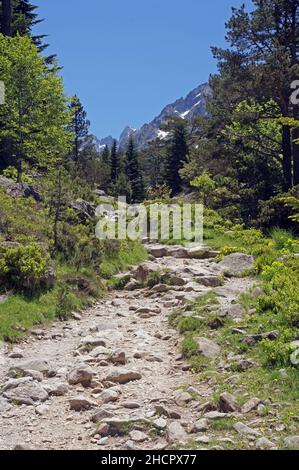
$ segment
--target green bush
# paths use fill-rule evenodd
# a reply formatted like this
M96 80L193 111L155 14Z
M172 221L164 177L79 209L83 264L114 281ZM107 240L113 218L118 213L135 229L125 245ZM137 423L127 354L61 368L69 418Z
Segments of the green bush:
M278 250L288 249L292 250L292 246L293 236L290 232L284 229L278 228L274 228L271 232L271 237L274 243L274 248Z
M18 290L23 290L32 293L42 287L46 280L49 268L49 256L39 244L35 243L32 243L28 245L8 246L4 245L0 246L0 280L8 287L12 287Z
M287 367L291 365L291 355L293 351L291 347L289 342L286 342L286 337L283 338L276 341L264 340L261 342L262 354L262 359L263 365L273 367Z

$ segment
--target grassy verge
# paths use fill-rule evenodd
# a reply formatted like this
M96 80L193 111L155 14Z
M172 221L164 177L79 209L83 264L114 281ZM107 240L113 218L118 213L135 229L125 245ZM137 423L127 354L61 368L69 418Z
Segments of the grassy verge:
M208 383L214 392L209 401L217 406L221 394L226 391L234 395L240 407L251 398L256 397L263 403L258 414L256 409L244 416L244 422L261 420L255 427L271 440L276 436L276 443L280 449L284 449L284 438L291 434L298 434L299 412L299 366L291 360L295 350L292 342L298 340L299 314L299 273L298 240L291 234L283 230L275 229L267 238L255 230L244 230L239 228L228 233L209 230L207 244L220 251L219 260L229 253L238 252L252 254L256 257L255 272L257 282L262 288L257 295L254 289L242 294L236 302L242 305L246 313L237 324L230 318L217 318L217 298L213 291L201 297L185 311L176 309L169 318L170 323L178 329L182 335L181 351L199 377L200 382ZM223 434L224 429L235 444L221 442L222 447L243 449L248 448L248 442L240 437L233 428L234 420L216 420L213 424L213 438L207 447L212 447ZM198 353L197 336L205 336L220 345L222 355L215 361L205 358ZM263 339L258 336L273 331L277 332L277 338ZM250 345L246 342L245 337L257 336L257 341ZM190 448L197 448L198 444L190 442ZM240 358L245 365L243 369L239 364Z
M15 293L9 296L7 300L0 304L0 340L14 342L28 331L29 331L35 326L45 324L55 320L66 320L70 316L72 312L78 312L91 305L99 296L104 295L105 287L102 281L103 278L108 279L118 272L126 269L129 265L133 265L143 261L147 258L147 252L139 243L126 243L116 250L105 257L101 266L101 274L97 275L94 270L86 268L82 268L78 270L70 265L58 265L57 270L57 279L53 288L47 291L39 293L33 296L28 296L21 293Z

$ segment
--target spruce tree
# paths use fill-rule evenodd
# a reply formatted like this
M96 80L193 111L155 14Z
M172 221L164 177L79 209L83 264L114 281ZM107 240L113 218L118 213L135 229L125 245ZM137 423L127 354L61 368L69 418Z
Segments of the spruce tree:
M16 36L18 35L23 36L27 35L30 36L33 42L41 53L48 47L48 44L43 44L43 39L48 36L44 35L33 35L32 31L35 25L41 23L44 19L39 19L36 11L38 7L34 5L28 0L2 0L2 3L0 0L0 21L2 34L9 36ZM45 58L47 64L52 64L56 56L52 55Z
M2 34L7 36L11 36L12 32L12 9L11 0L2 0L1 19L1 30Z
M78 97L76 95L71 98L70 109L72 117L72 121L70 126L68 130L73 133L74 138L73 143L73 148L72 157L75 162L79 164L80 153L80 149L83 141L85 137L87 137L90 124L87 118L87 114L82 105Z
M102 161L105 165L109 165L110 163L110 152L108 146L106 145L101 155L101 159Z
M172 141L166 158L165 173L166 183L171 190L173 195L177 194L181 190L182 186L182 180L179 172L182 168L187 159L188 152L187 137L186 127L187 125L185 121L173 119L169 122L169 126L172 127Z
M259 102L266 102L273 98L279 107L280 115L272 117L298 118L299 113L298 106L292 106L290 102L291 83L298 78L299 70L299 0L253 0L253 12L247 13L244 5L238 9L233 9L233 15L226 25L227 31L227 39L230 45L230 49L213 48L213 53L218 62L220 73L212 82L214 100L212 114L218 115L220 124L223 119L219 116L223 111L229 114L238 102L251 97ZM293 141L291 127L286 120L281 130L283 161L283 168L286 190L299 182L299 153L296 145Z
M114 139L113 144L111 150L110 158L111 170L111 180L112 184L115 183L119 175L119 157L117 147L117 141L115 140Z
M133 138L134 137L130 136L128 144L126 154L126 172L128 180L131 186L132 193L131 202L140 202L144 199L145 195L145 191L143 178L139 166L138 157Z

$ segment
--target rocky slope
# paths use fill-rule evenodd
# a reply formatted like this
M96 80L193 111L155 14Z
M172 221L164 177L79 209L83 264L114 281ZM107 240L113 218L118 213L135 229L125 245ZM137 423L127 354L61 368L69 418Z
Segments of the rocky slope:
M210 87L206 84L201 84L189 93L186 97L178 99L173 103L169 104L162 110L160 114L149 123L144 124L139 130L128 126L123 130L118 140L119 147L122 149L126 146L129 136L133 134L137 147L141 149L146 147L148 143L157 138L163 138L168 137L166 133L160 130L161 124L165 123L167 116L177 116L187 120L192 120L194 117L206 115L206 99L210 92ZM100 152L106 145L111 148L113 140L111 136L101 139L94 137L94 142Z
M190 302L212 291L217 296L219 309L237 326L244 312L238 303L239 295L253 286L255 281L250 278L239 277L240 272L252 266L252 258L241 254L225 259L223 264L217 265L213 259L216 254L209 250L187 250L181 247L148 246L152 260L117 278L125 286L123 290L113 292L82 316L75 314L73 319L65 323L55 323L48 329L37 329L18 347L4 347L0 363L0 449L26 448L41 449L145 449L186 448L233 449L244 448L270 449L298 446L299 437L292 434L293 428L288 429L280 424L280 407L276 404L253 395L242 387L242 376L248 368L254 367L254 362L243 356L236 356L219 342L216 328L198 338L198 354L215 366L220 379L218 385L212 378L200 379L198 373L194 374L180 352L181 337L169 322L169 317L178 306L188 315ZM215 396L220 384L233 384L234 395L224 390L215 401ZM162 275L160 282L152 287L146 282ZM238 400L240 393L245 401L241 408ZM267 406L272 412L266 416L262 412ZM164 285L162 276L167 274L168 283ZM234 372L230 371L231 363L235 364ZM230 277L222 277L229 269Z

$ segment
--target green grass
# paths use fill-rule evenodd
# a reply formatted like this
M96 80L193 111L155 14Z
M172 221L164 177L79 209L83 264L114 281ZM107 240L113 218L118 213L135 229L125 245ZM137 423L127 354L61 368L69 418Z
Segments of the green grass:
M53 290L33 299L31 298L27 298L19 294L10 296L4 303L0 304L0 339L14 341L23 333L16 330L16 326L30 330L35 325L56 319L57 290Z
M146 250L140 243L136 242L129 242L123 246L117 251L113 254L104 259L101 265L101 277L108 279L120 272L126 270L128 266L135 265L144 261L148 259L148 254Z
M181 317L178 323L178 329L181 334L187 332L194 332L200 330L200 329L202 325L202 320L199 319L194 317Z
M15 341L24 334L23 329L28 330L32 329L34 326L48 323L57 319L66 320L72 312L79 311L85 307L91 305L95 298L103 292L103 288L99 280L93 271L85 268L80 269L79 272L76 268L66 265L59 265L57 268L57 280L54 287L48 291L42 292L34 296L27 296L21 293L15 293L9 296L7 300L0 304L0 340Z
M222 419L217 419L212 421L212 429L215 431L226 431L233 430L233 427L234 425L237 421L237 419L233 418L220 418Z
M194 337L191 333L190 333L186 335L182 343L181 348L182 353L184 357L189 358L197 354L198 350L198 345Z
M289 231L279 228L275 227L277 228L272 229L270 233L271 238L274 243L274 245L275 249L280 250L281 250L288 247L289 243L289 242L293 240L293 234Z

